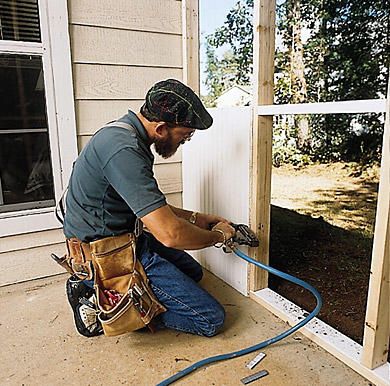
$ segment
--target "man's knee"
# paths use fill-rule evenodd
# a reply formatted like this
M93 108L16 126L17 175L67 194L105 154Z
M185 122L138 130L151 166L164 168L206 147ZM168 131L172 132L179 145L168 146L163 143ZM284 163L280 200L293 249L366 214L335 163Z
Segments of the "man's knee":
M224 323L225 319L225 311L223 307L219 304L217 304L217 305L213 311L212 318L210 318L199 325L199 329L198 334L207 337L211 337L217 335L218 333L221 329Z
M192 271L192 276L191 274L192 279L196 282L198 282L202 279L203 275L203 270L201 265L199 264L195 266L195 267Z

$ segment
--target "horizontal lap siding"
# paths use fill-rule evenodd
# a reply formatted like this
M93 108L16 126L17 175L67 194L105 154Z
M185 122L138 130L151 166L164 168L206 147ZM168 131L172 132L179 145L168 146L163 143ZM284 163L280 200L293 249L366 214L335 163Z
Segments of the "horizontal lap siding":
M75 86L75 99L110 100L133 99L143 99L147 90L156 82L163 79L171 77L180 79L182 75L182 70L174 68L138 67L129 65L127 66L121 66L102 64L73 64L73 74ZM108 102L106 107L109 108Z
M75 100L76 119L78 123L78 130L79 138L84 140L83 145L91 134L92 135L101 127L106 123L112 121L125 114L129 108L134 111L139 111L139 109L143 103L143 100L133 100L126 99L122 100Z
M168 35L151 32L135 31L83 26L71 26L70 30L72 39L73 63L93 63L123 65L133 65L149 67L177 68L182 69L182 45L181 36L177 35ZM82 39L77 39L78 36L82 36Z
M156 81L170 77L183 79L182 60L182 28L181 1L173 0L68 0L69 26L75 98L75 105L79 150L83 148L93 133L106 123L124 115L129 108L138 112L147 90ZM20 280L24 280L60 272L59 267L48 257L50 252L61 254L65 251L61 229L2 238L0 248L0 256L2 263L0 274L0 285ZM176 206L182 206L181 150L168 161L156 156L155 172L161 189L165 194L169 203Z
M134 111L138 111L149 88L157 81L168 78L183 79L181 1L173 0L68 0L70 29L76 116L79 151L83 148L94 133L107 122L114 120L125 114L129 108ZM156 155L155 173L161 189L167 195L169 203L181 206L182 179L181 172L181 150L167 161Z
M155 158L155 165L164 163L169 164L180 164L182 159L182 150L183 149L179 148L175 155L167 159L162 158L161 156L157 155L154 149L154 146L152 146L152 153L154 154ZM78 145L80 149L84 148L92 136L92 134L88 135L79 136L78 141Z
M166 34L182 35L181 12L181 1L173 0L69 0L69 16L71 24L89 25L114 28L129 29L158 32Z

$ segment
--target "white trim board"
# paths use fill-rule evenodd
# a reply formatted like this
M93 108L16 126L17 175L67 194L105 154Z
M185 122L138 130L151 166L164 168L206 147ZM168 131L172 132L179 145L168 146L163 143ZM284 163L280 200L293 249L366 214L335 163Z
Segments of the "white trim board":
M42 21L42 37L45 33L45 49L50 53L51 69L50 73L55 106L56 132L57 143L60 159L60 170L55 170L55 173L60 173L62 185L56 192L56 199L58 200L62 191L67 184L71 173L73 163L78 154L77 147L77 140L73 83L70 41L68 26L68 5L67 0L41 0L42 3L40 8ZM41 6L45 3L45 7ZM54 142L51 146L55 146Z
M42 43L29 42L17 41L6 41L2 40L4 41L0 41L0 49L1 53L10 53L12 54L16 52L21 55L26 54L26 55L33 54L37 54L42 55L44 50L43 45Z
M390 386L390 363L387 363L372 370L362 365L360 362L362 350L362 346L333 328L316 318L298 331L326 350L340 360L371 382L378 386ZM302 309L275 292L268 288L266 288L255 292L251 292L250 297L264 307L289 324L294 325L300 321L307 313Z
M298 114L337 114L344 113L348 114L367 113L381 113L386 111L386 99L370 99L368 100L361 100L345 101L333 102L311 103L293 104L271 105L264 105L258 106L258 115L275 115Z
M12 53L18 55L36 55L41 56L44 76L46 108L51 157L53 173L55 200L59 199L64 186L67 186L73 163L77 156L77 141L75 117L69 33L68 28L67 0L38 0L39 15L42 43L6 41L0 41L0 53ZM53 208L47 208L36 210L24 210L0 214L0 237L15 235L32 232L59 228L59 224L55 218Z
M34 209L26 211L14 212L2 214L9 216L0 217L0 238L3 237L28 233L53 229L57 229L62 227L58 220L55 218L54 208L44 208L40 209Z

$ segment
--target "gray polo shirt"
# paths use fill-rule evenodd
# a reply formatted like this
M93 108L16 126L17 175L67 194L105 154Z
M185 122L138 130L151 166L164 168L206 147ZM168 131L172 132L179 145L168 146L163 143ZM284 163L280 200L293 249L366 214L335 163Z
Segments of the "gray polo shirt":
M133 231L136 217L142 217L167 204L164 195L159 189L153 173L153 167L154 157L148 144L148 137L145 129L135 114L130 111L118 120L130 124L134 130L118 127L104 127L97 132L82 151L74 164L66 200L66 211L64 225L64 231L66 238L75 237L88 242L103 237L111 236Z

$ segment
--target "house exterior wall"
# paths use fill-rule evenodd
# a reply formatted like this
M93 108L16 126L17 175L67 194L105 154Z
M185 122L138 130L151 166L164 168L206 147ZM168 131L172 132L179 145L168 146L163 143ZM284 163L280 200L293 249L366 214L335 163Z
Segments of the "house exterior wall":
M216 107L239 106L245 106L250 104L252 100L252 95L240 87L236 86L225 92L220 96L216 100Z
M94 133L107 122L114 120L125 114L129 108L137 112L142 103L147 90L157 81L171 77L183 80L182 18L182 2L177 0L67 0L70 38L78 150L80 152ZM63 237L61 228L45 231L22 234L0 238L0 285L61 272L48 256L49 251L60 253L63 249ZM182 156L180 150L174 157L165 160L156 155L155 166L155 173L161 189L167 196L168 202L176 206L182 206ZM32 270L28 268L32 263L37 268Z
M126 113L129 108L137 111L142 104L147 90L157 81L171 77L178 79L183 79L182 26L181 0L68 0L69 16L69 29L71 41L71 50L75 99L76 119L79 151L83 148L93 134L107 122L114 120ZM177 206L181 206L181 152L167 161L156 155L155 172L161 189L167 196L169 202Z

